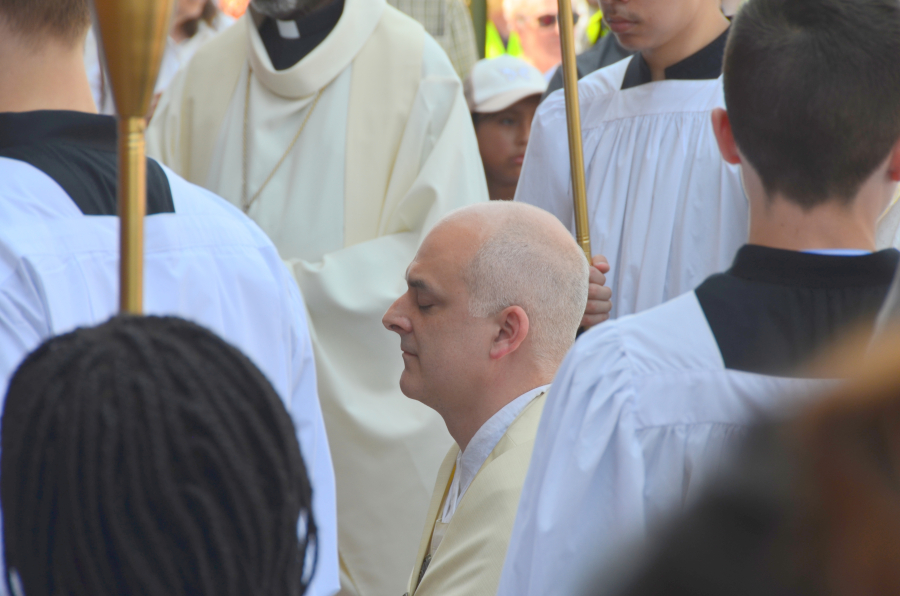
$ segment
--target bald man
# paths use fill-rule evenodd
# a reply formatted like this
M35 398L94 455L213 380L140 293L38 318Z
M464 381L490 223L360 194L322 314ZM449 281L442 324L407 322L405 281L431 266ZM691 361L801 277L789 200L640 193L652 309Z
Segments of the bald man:
M565 227L553 216L537 208L517 203L496 202L459 209L445 217L427 236L407 272L408 291L395 302L384 316L384 326L399 335L404 368L399 385L405 395L438 411L455 441L440 468L407 592L408 596L491 596L495 595L549 382L575 338L587 302L589 273L587 262Z

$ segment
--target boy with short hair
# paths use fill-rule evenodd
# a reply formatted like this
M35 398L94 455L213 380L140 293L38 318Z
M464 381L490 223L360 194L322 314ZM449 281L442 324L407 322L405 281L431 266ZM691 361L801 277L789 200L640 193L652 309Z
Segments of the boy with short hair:
M725 55L724 92L728 110L714 109L712 126L723 160L740 168L750 201L749 243L740 248L729 271L708 277L698 288L653 309L601 325L582 336L561 366L547 399L498 592L499 596L575 593L580 579L614 555L622 540L642 536L693 498L705 475L718 466L722 455L759 415L797 402L792 396L829 382L801 372L819 350L850 329L871 330L900 261L897 249L874 252L877 220L900 182L900 61L900 2L890 0L750 0L736 17ZM711 186L705 193L714 198L721 189Z
M538 70L523 60L508 55L479 61L466 79L464 86L467 103L472 115L491 200L513 200L527 145L530 137L531 123L543 92L546 88L546 82Z

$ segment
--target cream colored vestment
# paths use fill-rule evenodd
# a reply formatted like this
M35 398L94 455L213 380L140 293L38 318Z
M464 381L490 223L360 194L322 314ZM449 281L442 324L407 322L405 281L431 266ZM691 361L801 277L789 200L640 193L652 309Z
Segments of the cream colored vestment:
M534 441L546 398L546 392L532 401L509 427L478 472L458 505L420 582L419 577L423 562L430 549L433 530L452 479L459 449L455 443L446 456L438 474L414 566L407 587L407 594L417 596L495 596L518 506L519 498L529 465Z
M272 239L296 277L307 304L317 366L320 396L335 467L342 583L345 594L386 596L402 594L440 459L452 442L439 415L402 395L397 384L403 367L397 338L381 326L381 318L392 302L405 291L404 273L424 235L441 216L455 208L487 199L486 183L474 133L458 79L444 53L416 22L378 0L346 0L343 15L332 33L298 64L284 71L275 71L248 16L201 48L164 94L148 132L148 152L182 175L241 206L245 150L247 156L248 198L260 189L302 125L318 92L322 94L295 146L248 212ZM245 142L244 114L249 76L249 102Z

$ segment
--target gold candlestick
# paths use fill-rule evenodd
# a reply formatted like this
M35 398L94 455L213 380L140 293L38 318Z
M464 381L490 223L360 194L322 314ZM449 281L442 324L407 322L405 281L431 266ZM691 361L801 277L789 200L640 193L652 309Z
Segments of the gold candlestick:
M146 206L146 164L144 134L146 119L165 46L173 10L173 0L93 0L95 23L118 115L119 146L118 209L120 220L120 311L139 315L143 309L143 222Z
M587 205L584 162L581 131L579 97L578 99L576 57L574 43L574 21L571 0L558 0L558 20L560 32L561 52L569 147L570 162L576 230L576 240L590 264L592 259Z

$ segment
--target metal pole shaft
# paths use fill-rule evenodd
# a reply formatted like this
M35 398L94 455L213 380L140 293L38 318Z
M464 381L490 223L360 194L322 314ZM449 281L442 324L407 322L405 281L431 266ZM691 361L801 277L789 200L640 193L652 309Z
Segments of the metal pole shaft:
M143 313L143 269L144 219L146 208L146 165L144 132L146 123L143 118L130 117L119 119L119 154L118 209L120 220L120 310L125 313L138 314Z
M560 34L564 88L566 108L569 149L576 231L576 240L590 263L592 259L586 193L585 172L581 131L580 110L577 87L577 73L574 40L574 21L571 0L558 0L558 19Z

